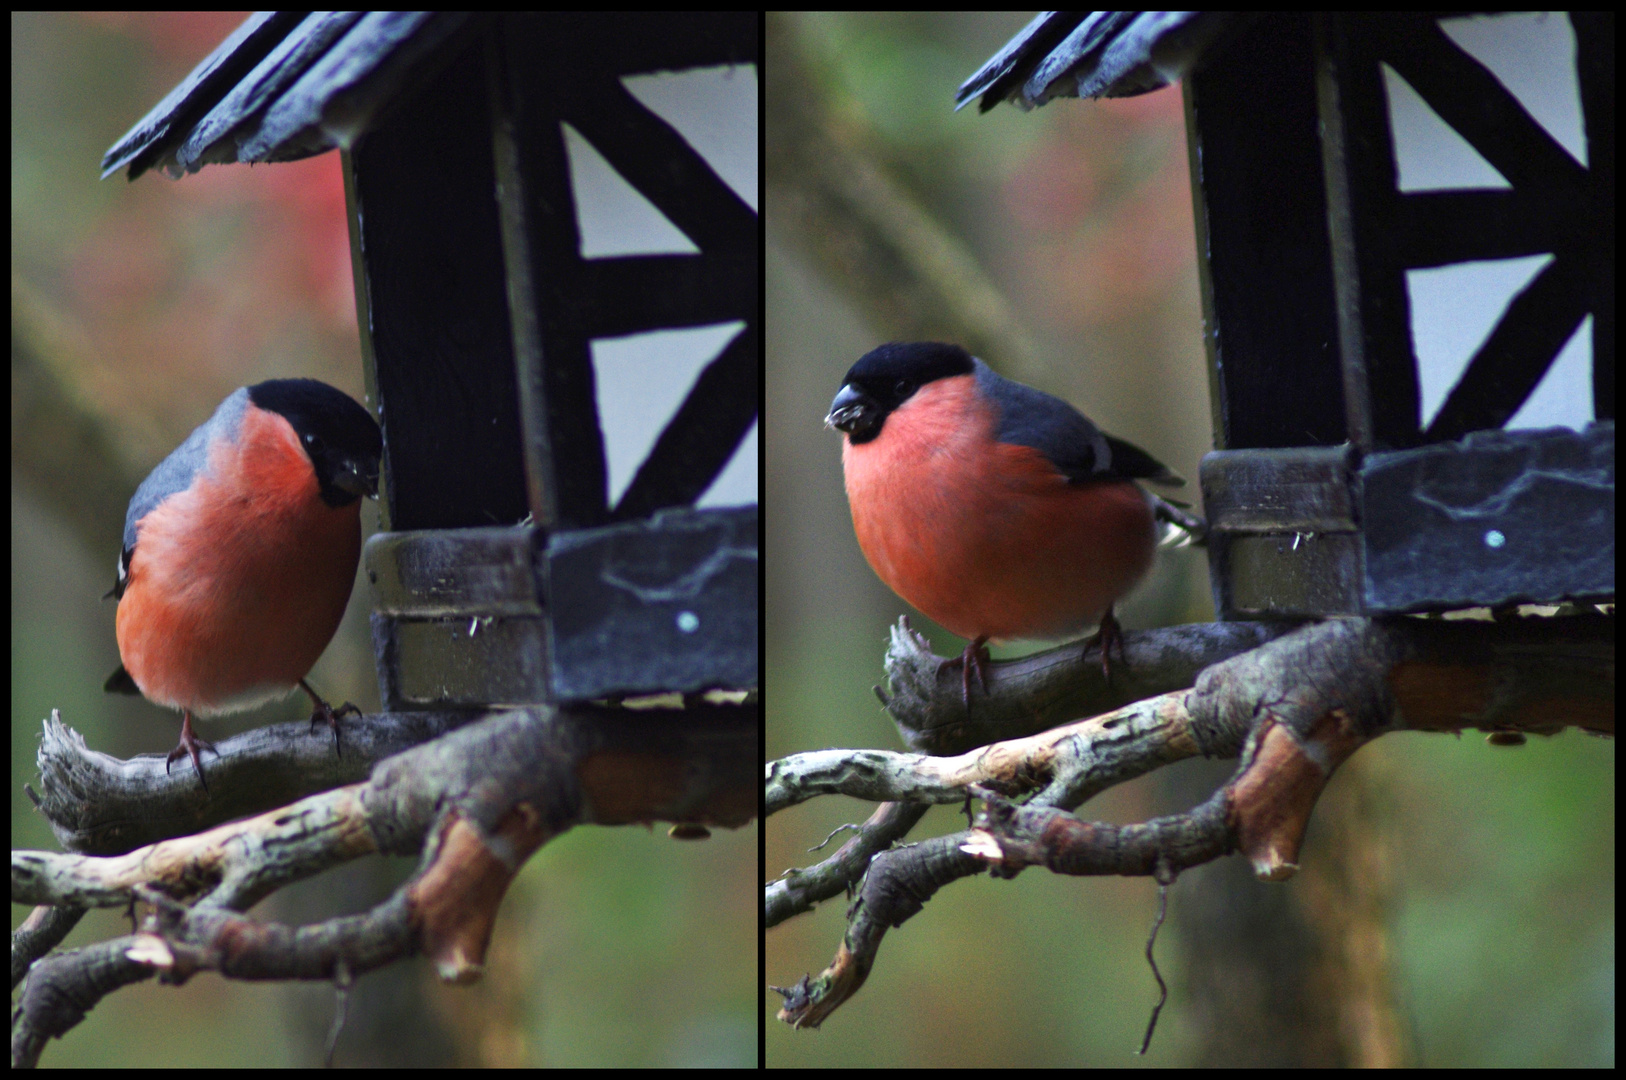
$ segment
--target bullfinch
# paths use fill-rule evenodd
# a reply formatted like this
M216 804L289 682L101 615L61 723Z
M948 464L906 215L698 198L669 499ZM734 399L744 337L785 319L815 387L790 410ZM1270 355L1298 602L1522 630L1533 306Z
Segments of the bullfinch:
M141 483L128 508L113 596L119 597L115 629L122 663L105 684L106 691L136 694L183 713L180 741L165 763L189 755L206 789L199 748L214 749L192 731L193 714L205 717L244 710L302 687L316 706L311 720L326 719L338 740L337 716L360 711L348 704L335 712L304 679L337 630L350 596L361 548L360 497L376 494L382 443L379 426L362 406L334 387L310 379L271 380L237 390Z
M988 640L1071 638L1099 624L1105 672L1113 633L1112 607L1149 569L1157 542L1156 500L1137 481L1177 485L1184 482L1138 447L1104 434L1069 403L1001 376L957 345L934 343L894 343L875 348L850 368L832 404L825 423L842 432L845 483L857 539L871 567L900 597L951 632L971 640L961 659L967 705L973 669L984 683Z

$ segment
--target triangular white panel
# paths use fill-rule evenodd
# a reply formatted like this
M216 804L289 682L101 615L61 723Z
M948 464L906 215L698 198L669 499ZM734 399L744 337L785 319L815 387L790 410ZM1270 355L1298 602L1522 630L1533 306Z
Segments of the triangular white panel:
M1478 261L1406 272L1415 352L1418 360L1422 423L1425 428L1431 423L1470 361L1502 317L1511 301L1553 260L1550 254L1511 259ZM1590 375L1590 336L1576 335L1564 351L1581 350L1578 359L1562 355L1539 385L1541 426L1560 424L1581 428L1592 418ZM1530 400L1513 421L1520 421L1536 402Z
M754 422L734 455L710 487L695 504L699 507L718 507L754 504L759 502L758 434L760 423Z
M758 209L758 132L759 128L757 68L752 64L688 69L680 71L623 77L623 84L642 104L675 128L752 210Z
M1439 20L1440 29L1456 44L1485 66L1533 118L1583 166L1588 162L1580 103L1580 91L1575 67L1576 45L1572 24L1562 12L1525 11Z
M1508 429L1568 426L1580 432L1594 419L1592 373L1592 317L1588 316L1560 351L1547 372L1525 403L1504 426Z
M612 167L584 136L567 124L562 124L570 163L572 187L577 208L582 258L656 254L697 254L700 249Z
M698 375L746 326L742 321L707 326L666 330L591 341L600 423L606 447L610 506L618 501L662 431L683 402Z
M1507 189L1512 185L1461 136L1442 120L1402 76L1385 64L1381 66L1389 105L1399 190L1403 192L1457 189Z

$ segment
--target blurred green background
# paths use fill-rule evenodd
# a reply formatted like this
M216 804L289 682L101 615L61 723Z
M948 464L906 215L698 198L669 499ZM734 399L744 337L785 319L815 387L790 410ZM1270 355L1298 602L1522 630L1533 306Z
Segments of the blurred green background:
M178 716L138 699L104 696L100 685L117 662L113 603L99 600L111 583L126 504L138 481L235 387L272 377L317 376L360 398L364 392L338 154L271 166L213 166L175 183L157 174L99 180L101 154L246 18L247 13L12 13L12 153L13 469L11 531L13 847L55 849L56 843L21 791L31 781L42 720L56 707L92 748L120 756L168 751L178 732ZM355 1066L751 1066L757 1061L758 834L755 825L680 845L659 829L579 827L547 845L526 866L503 905L485 980L472 988L444 988L423 960L401 962L358 981L335 1062ZM241 983L204 973L179 990L150 982L113 993L42 1059L50 1066L306 1066L318 1063L336 1005L331 987ZM255 916L303 923L376 905L414 868L410 860L368 859L302 884L264 902ZM311 677L329 697L377 709L364 583L356 587L345 624ZM206 727L217 736L303 715L293 699ZM67 940L68 948L129 932L120 912L92 912ZM30 435L44 437L20 446L18 419L31 420ZM363 528L376 529L376 508L367 505Z
M1072 401L1108 431L1142 446L1194 484L1198 459L1212 446L1181 91L1103 102L1060 101L1026 115L1005 104L986 115L952 111L953 90L1026 23L1031 13L777 13L769 19L769 118L776 94L828 96L831 125L870 149L887 174L962 241L1003 292L1034 348L1019 358L984 356L1004 373ZM1376 814L1390 890L1389 946L1416 1064L1439 1066L1613 1065L1614 1056L1614 743L1573 733L1510 750L1488 747L1480 736L1389 735L1357 755L1384 799ZM1132 1057L1157 992L1141 956L1156 904L1148 879L1060 879L1031 869L1012 882L968 878L939 892L920 915L887 936L866 985L818 1031L793 1031L774 1020L778 995L763 1001L769 1066L1182 1066L1200 1056L1181 983L1178 912L1182 890L1201 888L1208 867L1180 879L1157 951L1173 994L1149 1056ZM842 490L839 437L820 426L844 370L889 334L821 270L802 225L801 186L776 181L771 161L767 194L767 750L771 758L814 748L901 746L874 696L889 624L909 609L874 577L856 546ZM1203 554L1168 552L1120 614L1130 629L1213 618ZM766 933L766 981L779 986L826 967L841 939L845 902L839 897ZM849 799L820 799L776 816L766 834L766 879L820 858L807 851L843 822L862 822L871 807ZM1157 776L1121 787L1087 805L1087 817L1123 823L1191 806ZM1206 792L1224 781L1233 763L1188 762L1166 771ZM771 59L780 44L793 48L808 83L782 81ZM964 827L956 810L937 807L916 831L922 837ZM1313 820L1302 862L1314 866L1320 836ZM963 644L929 626L942 656ZM1307 888L1304 877L1258 890Z

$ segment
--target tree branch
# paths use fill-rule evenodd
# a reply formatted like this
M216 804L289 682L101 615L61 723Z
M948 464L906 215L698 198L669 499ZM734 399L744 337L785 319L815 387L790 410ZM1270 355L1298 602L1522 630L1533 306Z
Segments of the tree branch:
M746 824L758 809L753 761L760 761L759 708L754 704L639 711L611 708L517 709L487 714L428 742L377 762L367 778L197 835L168 839L115 856L19 851L12 854L12 901L75 908L152 905L139 929L127 937L31 963L13 1014L13 1064L34 1064L47 1038L69 1031L106 992L155 975L179 984L202 969L245 979L323 979L345 985L357 975L420 951L432 958L443 981L467 982L480 976L499 904L515 874L534 850L579 823L620 824L656 821L736 827ZM392 897L366 913L299 927L253 921L241 913L275 890L346 860L373 853L420 854L419 870ZM151 768L94 755L99 772L58 769L47 773L40 805L65 812L73 794L55 786L63 776L144 776ZM60 764L84 745L53 716L46 733ZM37 932L13 940L15 973L20 941L43 952L55 945L52 934ZM104 811L87 805L90 819Z
M1330 777L1361 745L1389 731L1482 729L1501 745L1571 727L1613 736L1614 618L1590 613L1554 619L1346 619L1260 632L1267 644L1204 669L1193 686L1031 736L1000 742L953 757L828 750L769 763L766 780L767 814L824 793L929 804L983 798L986 805L970 830L874 855L856 886L843 943L829 968L787 989L779 1018L798 1027L816 1027L863 984L886 930L912 917L939 887L987 868L1006 878L1033 864L1064 874L1152 875L1160 865L1172 872L1241 850L1262 880L1281 881L1292 875L1311 812ZM1189 813L1118 827L1080 820L1067 812L1098 792L1167 763L1196 755L1241 758L1227 786ZM985 712L1014 716L1018 700L1034 708L1058 687L1098 669L1076 645L994 667ZM938 681L939 660L900 622L887 667L903 680L890 699L908 716L942 716L961 702L958 680ZM1140 634L1141 646L1205 656L1243 640L1225 625ZM965 737L976 717L950 736L942 723L925 725L941 743Z

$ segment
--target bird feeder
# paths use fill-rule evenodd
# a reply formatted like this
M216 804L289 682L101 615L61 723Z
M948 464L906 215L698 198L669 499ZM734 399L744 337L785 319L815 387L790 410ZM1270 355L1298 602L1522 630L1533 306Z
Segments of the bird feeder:
M385 434L384 531L370 539L364 558L374 597L373 633L385 710L616 700L643 695L757 688L758 511L753 496L732 507L707 505L706 495L757 422L760 344L758 212L673 125L633 91L640 76L712 68L748 87L761 37L757 13L615 13L282 12L254 15L104 157L104 172L186 174L214 162L281 162L341 150L367 383ZM712 326L723 343L703 367L616 498L610 498L604 429L608 405L595 369L595 349L632 335ZM590 148L682 237L683 253L601 254L585 241L573 162Z
M959 100L1034 106L1059 96L1131 96L1183 77L1216 449L1201 464L1216 608L1222 618L1379 614L1608 598L1614 595L1614 245L1613 14L1581 12L1452 18L1428 13L1100 13L1043 13L962 87ZM1534 82L1498 76L1497 57L1513 54L1546 72ZM1491 277L1489 311L1462 306Z

